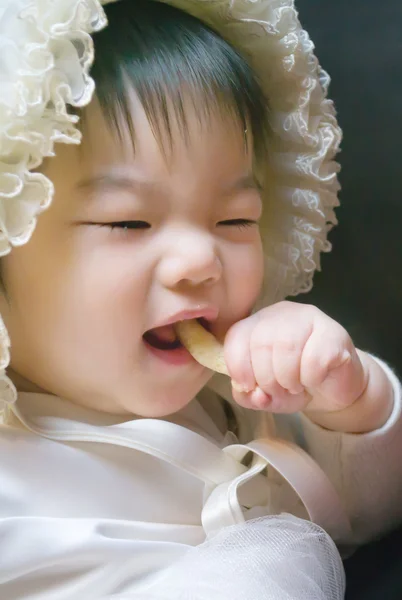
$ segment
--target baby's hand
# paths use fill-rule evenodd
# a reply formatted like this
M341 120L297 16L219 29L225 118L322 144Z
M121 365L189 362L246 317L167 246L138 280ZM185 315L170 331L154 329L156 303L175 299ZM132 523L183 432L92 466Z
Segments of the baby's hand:
M391 386L383 370L370 356L356 350L350 337L340 325L313 306L287 302L282 302L264 309L237 323L228 331L224 345L225 361L233 381L233 397L241 406L278 413L291 413L304 410L315 421L329 428L355 432L377 428L386 421L392 408Z

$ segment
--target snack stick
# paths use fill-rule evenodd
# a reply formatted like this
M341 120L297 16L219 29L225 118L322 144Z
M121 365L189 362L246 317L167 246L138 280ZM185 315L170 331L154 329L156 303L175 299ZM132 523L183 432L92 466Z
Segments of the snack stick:
M176 330L180 340L196 361L202 365L212 370L228 376L229 374L224 360L223 347L212 334L205 329L196 319L179 322L176 326Z
M203 327L196 319L179 322L176 326L176 331L181 342L197 362L206 367L212 370L230 377L224 358L223 347L214 336ZM245 391L239 385L232 381L232 387L238 391Z

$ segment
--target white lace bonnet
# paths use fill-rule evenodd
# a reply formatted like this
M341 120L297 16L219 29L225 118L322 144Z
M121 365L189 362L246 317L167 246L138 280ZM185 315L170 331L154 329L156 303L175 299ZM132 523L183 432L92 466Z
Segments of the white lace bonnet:
M338 204L337 164L334 160L341 138L332 102L326 99L329 77L319 66L313 52L314 46L299 23L293 0L163 0L183 9L210 24L247 57L260 79L269 100L271 129L269 171L264 238L266 261L266 304L310 290L314 272L320 265L320 252L330 250L326 234L336 222L334 209ZM43 175L31 171L41 164L43 158L54 155L55 142L79 144L82 136L76 127L77 117L68 113L68 104L81 108L89 103L95 87L89 73L94 56L91 34L107 25L102 5L112 0L0 0L0 257L28 241L35 227L37 216L50 205L54 191L52 183ZM0 398L7 403L15 401L16 392L5 371L9 363L9 338L0 318Z

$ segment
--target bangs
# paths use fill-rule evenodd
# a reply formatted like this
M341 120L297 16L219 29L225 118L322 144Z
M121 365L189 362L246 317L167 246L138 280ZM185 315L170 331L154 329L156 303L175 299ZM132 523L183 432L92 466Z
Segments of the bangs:
M97 97L106 122L121 141L124 129L128 128L135 149L135 126L132 116L132 94L133 89L141 104L154 134L161 146L165 149L166 139L171 148L173 143L173 124L177 124L180 133L187 141L189 108L201 124L210 123L212 118L218 116L227 121L229 126L239 127L241 132L251 133L255 156L265 155L268 132L267 100L252 70L244 58L216 33L197 19L178 9L164 3L151 0L120 1L106 6L106 10L109 26L94 36L96 58L91 73L96 83Z

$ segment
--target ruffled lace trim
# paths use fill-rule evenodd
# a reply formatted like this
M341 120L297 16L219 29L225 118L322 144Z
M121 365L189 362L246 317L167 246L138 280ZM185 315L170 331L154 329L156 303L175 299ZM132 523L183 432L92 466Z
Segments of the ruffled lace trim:
M42 163L43 158L54 155L54 143L59 142L78 144L81 138L75 124L78 117L67 114L67 105L83 106L89 103L94 89L94 83L88 73L93 60L93 44L90 34L106 25L104 13L98 0L59 0L53 2L38 0L3 0L0 9L0 81L1 85L0 104L0 257L8 254L13 246L20 246L28 241L35 227L37 216L50 205L53 195L53 185L44 175L30 172ZM6 375L5 370L9 363L9 340L4 324L0 320L0 397L4 403L12 403L16 397L15 388Z
M331 247L327 239L328 232L336 222L334 208L339 205L337 197L339 186L337 176L340 167L334 160L341 142L341 131L337 124L333 103L326 98L330 78L321 68L313 52L314 46L307 33L302 29L292 0L167 0L172 4L181 7L209 23L248 58L259 77L270 103L270 119L272 134L269 142L270 154L266 172L265 214L262 227L266 260L265 288L260 303L264 305L311 290L315 270L320 270L320 253L329 251Z
M319 66L313 53L314 47L307 33L301 28L293 0L168 0L173 4L197 16L211 25L248 57L259 77L269 99L271 124L270 153L266 174L265 216L262 227L266 260L266 283L262 303L271 303L311 289L314 271L320 268L320 253L331 250L326 236L336 221L334 209L338 204L338 166L334 159L339 147L341 136L332 102L326 99L329 77ZM105 16L98 0L60 0L49 2L39 0L3 0L0 16L1 87L0 106L0 256L7 254L13 246L24 244L33 232L38 214L48 206L53 195L53 186L43 175L29 172L43 161L43 157L53 155L54 142L80 143L80 135L75 126L77 118L67 114L66 105L83 106L89 103L95 85L87 73L94 57L90 33L106 25ZM15 390L5 376L9 353L8 337L0 336L1 356L0 384L9 398L15 398Z

